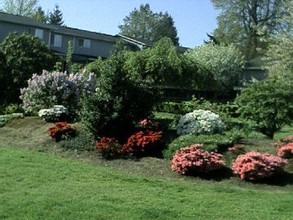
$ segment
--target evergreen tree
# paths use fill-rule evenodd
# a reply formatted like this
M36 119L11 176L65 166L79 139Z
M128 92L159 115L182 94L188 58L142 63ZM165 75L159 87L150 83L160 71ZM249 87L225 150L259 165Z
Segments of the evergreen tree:
M63 14L62 13L59 9L59 6L57 5L55 5L55 9L54 7L53 12L50 13L49 20L49 24L57 25L61 25L60 26L64 24L63 18Z
M142 40L146 40L151 42L155 42L159 40L164 37L169 37L175 45L179 45L179 40L177 36L177 30L174 24L173 18L166 12L165 13L159 12L161 13L154 13L150 8L149 3L144 5L140 5L140 8L138 9L135 8L130 14L123 19L124 23L123 25L119 25L120 34L127 36L136 38Z
M47 16L42 8L43 7L38 7L37 9L32 16L32 18L34 18L36 20L40 21L44 23L47 23L48 21L48 16Z

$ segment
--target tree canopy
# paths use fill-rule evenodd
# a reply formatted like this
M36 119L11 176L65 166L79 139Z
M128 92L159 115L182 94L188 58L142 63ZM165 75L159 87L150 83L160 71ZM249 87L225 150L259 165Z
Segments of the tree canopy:
M199 72L202 76L202 81L203 86L212 90L215 89L225 89L232 90L237 80L238 75L241 71L244 64L244 60L242 55L238 49L233 45L227 45L210 43L195 48L190 50L185 53L186 57L197 66Z
M1 99L4 99L4 101L13 102L17 101L20 93L20 88L25 87L28 79L32 76L33 73L40 73L44 69L51 70L56 60L56 59L52 52L48 48L45 42L36 37L34 37L27 33L20 34L13 33L8 36L5 39L0 45L0 59L2 67L0 70L0 80L2 77L1 83L4 89L4 90L0 92L2 95Z
M247 60L253 59L263 53L267 46L269 37L278 33L282 30L284 24L278 21L285 15L284 4L285 1L281 0L245 0L247 1L239 0L212 0L213 3L216 9L220 10L220 14L217 19L218 21L218 25L213 34L216 39L222 43L234 43L242 52Z
M177 35L177 30L174 24L174 20L167 12L163 13L162 12L158 13L154 13L150 8L149 4L144 5L140 5L140 8L138 9L135 8L130 14L123 19L124 24L120 25L119 24L120 34L138 39L145 40L152 42L155 42L159 40L164 37L169 37L175 45L179 45L179 39Z
M279 22L286 24L286 28L277 35L272 37L265 57L265 66L269 72L270 76L273 76L279 78L284 78L284 76L287 81L289 76L292 81L293 79L293 50L292 52L293 44L293 2L287 1L285 4L286 12L286 16Z
M38 1L39 0L4 0L2 9L4 12L17 15L26 16L30 17L35 13Z

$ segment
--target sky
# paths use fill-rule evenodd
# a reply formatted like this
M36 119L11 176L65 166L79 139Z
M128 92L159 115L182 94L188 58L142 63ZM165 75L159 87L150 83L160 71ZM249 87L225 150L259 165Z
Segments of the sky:
M175 23L177 30L180 45L183 46L193 48L202 44L207 38L207 33L212 33L217 26L216 16L220 13L214 9L210 0L38 0L38 5L42 7L45 12L52 11L57 3L63 15L64 24L69 27L77 28L91 31L114 35L119 33L118 25L123 24L123 20L129 13L142 4L150 3L150 7L153 12L168 12L172 17Z

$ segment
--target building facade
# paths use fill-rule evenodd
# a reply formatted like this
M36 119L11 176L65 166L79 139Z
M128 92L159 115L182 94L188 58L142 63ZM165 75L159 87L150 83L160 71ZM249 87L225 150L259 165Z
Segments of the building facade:
M43 40L48 46L50 50L51 50L58 54L65 55L67 51L69 41L72 42L73 49L73 60L78 61L92 60L98 57L106 58L109 57L119 37L100 33L77 29L63 26L51 25L40 22L34 19L22 16L8 14L6 13L0 12L0 42L2 42L9 34L14 32L19 33L28 33Z

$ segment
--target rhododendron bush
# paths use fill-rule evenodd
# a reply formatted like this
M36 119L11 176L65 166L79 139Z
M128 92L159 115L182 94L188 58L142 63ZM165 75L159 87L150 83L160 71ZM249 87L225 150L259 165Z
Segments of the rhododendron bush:
M48 130L49 136L50 136L55 139L56 142L58 142L62 140L63 139L68 139L74 136L75 136L76 132L76 128L70 125L66 122L56 122L52 128L51 126Z
M68 74L65 72L52 72L45 71L40 75L34 74L28 81L28 87L21 89L21 94L20 98L23 102L23 109L28 113L36 113L41 109L45 109L52 106L57 105L62 105L66 107L69 111L75 111L78 106L81 96L83 92L91 92L95 90L96 80L94 73L85 73L87 72L72 74Z
M287 161L277 156L272 155L268 154L264 154L254 151L252 151L245 154L239 155L236 159L234 163L232 164L232 168L235 174L239 175L240 178L243 179L252 181L259 180L270 177L276 174L283 172L284 167Z
M187 174L193 174L193 172L206 173L210 171L220 169L223 167L224 163L222 159L222 155L217 153L205 151L201 149L204 145L196 144L188 147L182 148L175 153L171 162L171 166L172 170L184 175Z
M177 132L179 135L190 134L212 134L224 132L225 126L224 124L218 115L208 110L202 110L200 109L186 114L181 117L179 121Z

